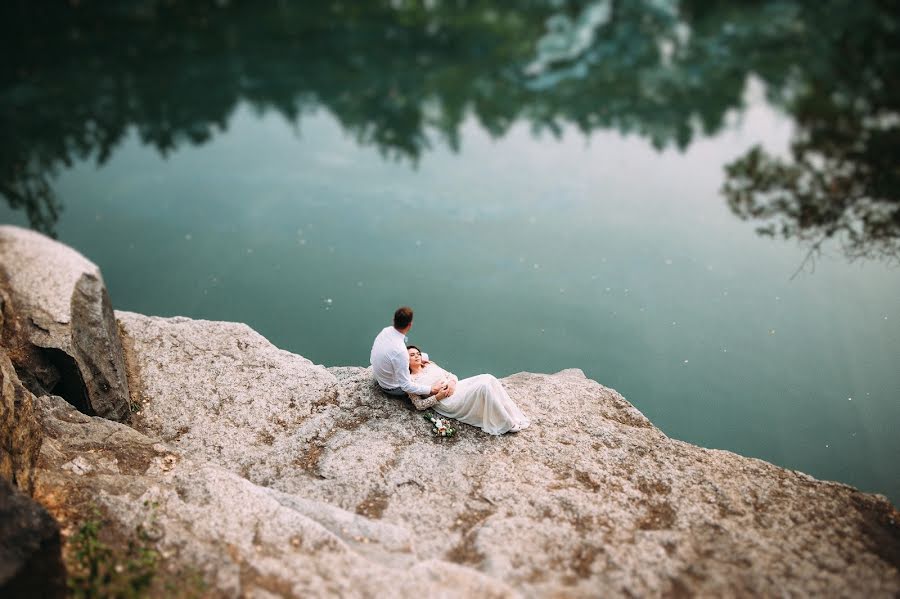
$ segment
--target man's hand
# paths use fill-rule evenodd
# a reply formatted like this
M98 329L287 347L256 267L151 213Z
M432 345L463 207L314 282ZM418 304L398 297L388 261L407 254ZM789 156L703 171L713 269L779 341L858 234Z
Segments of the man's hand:
M452 379L450 379L447 383L447 397L452 396L455 391L457 381Z
M443 391L446 387L445 383L441 381L437 381L431 388L431 391L430 395L436 395Z
M450 396L455 392L456 382L452 380L448 381L444 381L436 383L432 389L438 388L437 392L433 394L438 401Z

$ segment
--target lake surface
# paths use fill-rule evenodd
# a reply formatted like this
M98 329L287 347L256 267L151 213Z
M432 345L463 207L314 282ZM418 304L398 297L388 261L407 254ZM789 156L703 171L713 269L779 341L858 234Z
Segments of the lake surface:
M876 6L822 15L792 4L674 8L658 1L612 13L605 3L585 3L567 11L543 3L518 15L497 10L345 3L316 14L249 12L238 3L213 9L131 14L57 14L19 35L31 51L5 60L1 102L5 135L0 159L0 221L39 228L78 249L101 267L116 309L245 322L277 345L325 365L367 365L371 341L401 303L417 311L410 339L459 376L582 368L587 376L616 389L671 437L752 456L900 500L900 270L897 266L897 120L894 42L873 55L866 43L892 31ZM834 56L852 64L857 48L874 82L868 95ZM823 55L821 36L844 40Z

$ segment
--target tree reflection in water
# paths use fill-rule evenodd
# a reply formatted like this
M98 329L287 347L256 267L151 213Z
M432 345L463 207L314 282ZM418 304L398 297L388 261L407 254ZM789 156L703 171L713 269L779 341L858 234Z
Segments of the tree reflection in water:
M510 5L475 0L443 1L282 3L218 2L43 3L14 0L0 7L0 131L0 192L13 207L24 209L33 227L52 233L62 207L52 192L52 177L75 160L93 159L103 165L130 129L164 155L181 144L201 144L227 127L229 115L241 101L261 110L276 110L295 123L305 111L324 107L362 144L376 146L385 156L416 161L438 138L458 150L461 123L471 113L492 136L502 136L515 121L526 120L537 131L560 132L563 125L574 124L585 133L605 128L644 136L656 147L687 147L696 135L711 135L722 129L727 111L742 108L743 91L751 75L763 82L768 100L792 116L797 126L790 159L778 158L757 147L727 167L722 193L737 217L759 222L760 233L804 241L814 254L829 239L838 240L849 258L900 256L900 147L898 19L891 1L813 3L787 0L764 3L684 1L526 1Z

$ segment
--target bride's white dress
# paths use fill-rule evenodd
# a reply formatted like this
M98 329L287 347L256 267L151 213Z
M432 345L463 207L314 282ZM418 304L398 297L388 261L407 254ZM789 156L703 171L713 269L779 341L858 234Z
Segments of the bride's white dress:
M530 426L530 421L509 396L498 380L493 375L483 374L457 381L455 393L433 405L433 409L440 414L480 428L490 434L499 435L509 431L518 431ZM418 374L411 376L416 382L430 386L441 380L456 379L455 376L441 368L431 361Z

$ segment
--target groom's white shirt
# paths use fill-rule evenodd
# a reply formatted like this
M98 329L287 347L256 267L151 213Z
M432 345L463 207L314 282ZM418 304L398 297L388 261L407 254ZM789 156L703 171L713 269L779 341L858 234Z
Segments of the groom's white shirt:
M374 340L370 356L374 377L381 387L385 389L393 389L400 388L405 392L420 395L430 395L432 389L428 386L416 384L411 380L409 370L409 357L404 335L391 325L382 330Z

